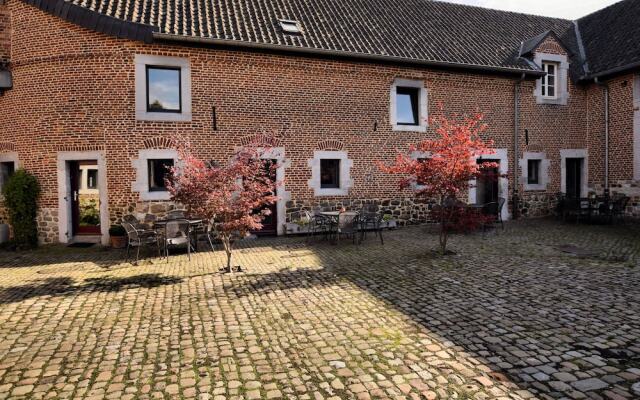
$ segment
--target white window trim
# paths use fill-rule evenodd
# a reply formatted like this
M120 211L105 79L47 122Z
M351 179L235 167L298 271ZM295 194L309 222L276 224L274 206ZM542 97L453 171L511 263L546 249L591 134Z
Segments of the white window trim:
M634 162L633 173L633 179L640 182L640 74L636 74L633 78L634 83L633 90L633 108L634 112L633 121L633 158Z
M21 167L18 161L18 156L17 152L7 152L5 153L0 153L0 163L9 162L13 162L14 164L15 170L17 170ZM0 200L3 200L2 189L4 186L5 182L2 181L2 177L0 175Z
M311 169L312 176L308 183L309 187L314 190L314 196L318 197L325 196L344 196L348 195L349 191L353 184L350 174L351 169L353 165L353 161L349 159L346 151L314 151L314 157L315 158L308 160L308 165ZM321 188L321 173L320 160L323 159L340 159L340 188Z
M138 158L133 160L132 164L136 172L136 180L132 184L132 191L139 193L140 200L145 201L167 201L171 199L171 194L167 191L149 191L149 180L148 161L154 159L173 159L176 166L178 162L178 155L176 150L172 149L147 149L143 150L140 150Z
M535 53L534 62L541 68L543 68L543 62L550 62L557 63L556 79L556 83L555 87L556 95L555 97L542 96L542 85L543 77L536 80L536 85L534 90L534 94L537 104L544 104L567 105L569 95L568 88L568 73L569 65L567 56L547 53Z
M510 218L508 203L509 195L509 190L508 186L509 182L508 175L509 169L508 150L503 148L504 149L495 149L492 153L484 154L483 155L474 157L474 163L480 158L486 159L499 160L499 165L498 172L501 176L498 178L499 196L505 199L505 203L502 209L502 219L506 221ZM477 203L477 199L476 180L474 179L470 181L469 198L469 202L473 204Z
M546 64L547 65L553 65L555 70L552 76L555 78L553 87L554 91L554 95L549 97L548 93L549 89L548 81L549 73L541 78L541 89L547 88L547 94L542 94L543 98L549 100L554 100L558 99L559 92L558 89L558 85L559 81L558 80L559 76L558 74L560 66L559 63L546 60L543 60L542 63L543 71Z
M583 160L582 172L581 181L581 190L580 197L586 197L588 193L588 151L585 149L564 149L560 150L561 160L561 193L566 193L566 158L582 158Z
M391 86L390 95L390 121L393 131L401 131L426 132L428 127L428 95L427 90L424 86L424 80L413 80L400 78L396 78ZM418 125L401 125L397 124L397 96L396 98L397 87L410 87L419 89L419 105Z
M519 162L522 176L522 182L524 191L542 191L546 190L549 182L549 174L550 160L546 158L546 153L542 152L524 152L523 157ZM540 160L539 180L539 184L528 184L528 160Z
M183 58L137 54L135 57L135 95L136 119L144 121L190 122L192 118L191 70L189 59ZM181 75L181 101L182 113L158 112L147 112L147 86L146 65L173 67L179 67Z

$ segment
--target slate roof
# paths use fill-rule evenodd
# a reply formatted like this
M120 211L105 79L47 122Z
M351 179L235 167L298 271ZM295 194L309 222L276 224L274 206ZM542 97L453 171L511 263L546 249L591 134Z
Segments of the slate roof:
M22 0L61 17L89 28L119 36L150 41L154 38L220 41L231 44L270 46L284 49L335 52L347 55L382 58L468 67L478 67L500 70L539 72L539 67L518 57L524 42L529 47L552 32L571 53L572 74L576 79L584 74L581 46L578 41L574 22L562 19L543 17L429 0ZM640 45L628 46L635 36L618 33L621 17L634 27L628 30L636 36L640 26L640 0L627 0L582 19L578 22L592 70L596 71L640 59ZM278 19L299 21L304 34L296 35L284 33L280 27ZM608 40L602 39L598 33L602 28Z
M625 0L582 18L577 21L584 48L590 74L595 75L640 62L640 0Z

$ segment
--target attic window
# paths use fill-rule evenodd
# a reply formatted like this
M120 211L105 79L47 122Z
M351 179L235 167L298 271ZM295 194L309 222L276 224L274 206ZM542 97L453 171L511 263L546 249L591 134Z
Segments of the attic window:
M281 19L280 21L279 19L280 26L282 30L284 33L293 34L301 34L302 30L300 25L298 21Z

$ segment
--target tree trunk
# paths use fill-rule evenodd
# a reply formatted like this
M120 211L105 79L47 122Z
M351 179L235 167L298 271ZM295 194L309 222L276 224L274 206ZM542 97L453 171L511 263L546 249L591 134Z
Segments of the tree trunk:
M233 271L231 264L232 253L231 242L229 235L224 235L222 236L222 240L223 244L227 257L227 270L232 273Z

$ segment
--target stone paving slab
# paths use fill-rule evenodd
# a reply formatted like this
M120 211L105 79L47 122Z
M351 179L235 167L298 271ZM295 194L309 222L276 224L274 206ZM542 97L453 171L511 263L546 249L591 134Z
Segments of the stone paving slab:
M438 242L431 228L414 227L386 233L384 247L372 239L359 246L315 242L308 244L301 238L263 239L241 243L236 260L247 272L231 275L217 272L224 258L220 251L174 256L168 261L151 258L135 266L122 261L123 252L95 248L75 250L54 245L26 253L0 253L0 398L156 399L161 398L238 399L560 399L639 399L640 365L640 230L637 225L617 227L565 224L542 220L507 224L507 229L496 233L453 236L451 246L457 255L440 257L428 251ZM590 250L579 256L559 250L563 245Z

